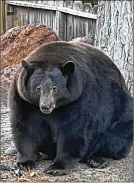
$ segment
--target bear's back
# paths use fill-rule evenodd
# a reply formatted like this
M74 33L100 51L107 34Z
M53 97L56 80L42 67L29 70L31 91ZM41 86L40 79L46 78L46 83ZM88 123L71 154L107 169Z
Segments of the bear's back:
M113 68L117 70L116 66L115 65L111 60L105 53L93 46L85 43L77 42L72 43L61 41L53 41L55 42L46 43L42 45L32 52L26 59L29 62L42 62L47 65L47 64L56 65L62 65L66 63L68 60L73 61L77 64L82 66L85 65L88 67L95 67L103 65L103 66Z
M101 77L105 80L107 79L111 80L111 79L121 84L123 83L124 84L122 76L119 70L109 57L102 51L95 47L87 44L85 43L76 43L78 42L72 43L61 41L54 41L56 42L52 42L45 44L42 45L29 55L26 59L29 62L37 62L40 66L42 62L46 66L44 67L49 68L57 66L60 67L68 61L74 61L77 66L79 74L81 74L85 73L87 77L91 75L91 74L98 78L98 81Z

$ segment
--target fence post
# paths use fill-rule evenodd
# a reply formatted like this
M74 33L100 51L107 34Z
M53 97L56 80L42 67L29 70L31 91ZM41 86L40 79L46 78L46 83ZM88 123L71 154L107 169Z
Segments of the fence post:
M1 31L0 29L1 35L5 33L5 0L1 0L0 5L0 10L1 14L0 12L1 21L0 19L1 25Z

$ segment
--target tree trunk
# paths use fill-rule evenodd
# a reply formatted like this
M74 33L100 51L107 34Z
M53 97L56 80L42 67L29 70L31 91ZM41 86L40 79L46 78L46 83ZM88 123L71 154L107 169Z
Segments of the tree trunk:
M108 1L100 0L97 15L96 33L95 38L95 45L107 53L111 58L120 70L124 77L126 82L126 84L130 92L132 93L133 85L133 61L132 57L133 51L133 2L132 0L126 1L127 0L113 1Z

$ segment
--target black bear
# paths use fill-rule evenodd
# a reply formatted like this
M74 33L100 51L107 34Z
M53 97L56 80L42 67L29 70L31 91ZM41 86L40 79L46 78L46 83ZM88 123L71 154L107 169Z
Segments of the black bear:
M9 95L10 107L10 118L12 129L13 139L18 152L18 166L25 169L29 169L33 168L40 152L47 154L50 159L54 159L53 164L45 172L53 175L60 175L68 173L75 159L86 163L91 167L103 168L108 165L109 159L120 159L126 156L131 146L133 137L133 114L132 105L133 99L129 93L122 76L118 69L108 56L98 49L84 43L70 43L58 41L44 44L38 48L22 61L22 63L15 75L11 86Z

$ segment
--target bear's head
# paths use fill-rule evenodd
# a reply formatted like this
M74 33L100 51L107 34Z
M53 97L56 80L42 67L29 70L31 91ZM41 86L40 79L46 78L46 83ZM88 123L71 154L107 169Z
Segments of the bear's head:
M28 96L30 100L31 101L37 105L39 105L41 111L46 114L50 114L54 109L59 107L60 106L65 105L70 102L74 100L75 100L76 96L77 96L77 92L75 92L75 96L72 95L74 91L70 91L73 83L73 79L71 82L72 75L74 74L75 68L75 63L72 61L68 61L61 66L62 67L56 67L56 66L49 68L45 68L41 63L32 62L30 66L26 61L22 61L22 65L29 75L25 84L26 89L28 93Z

